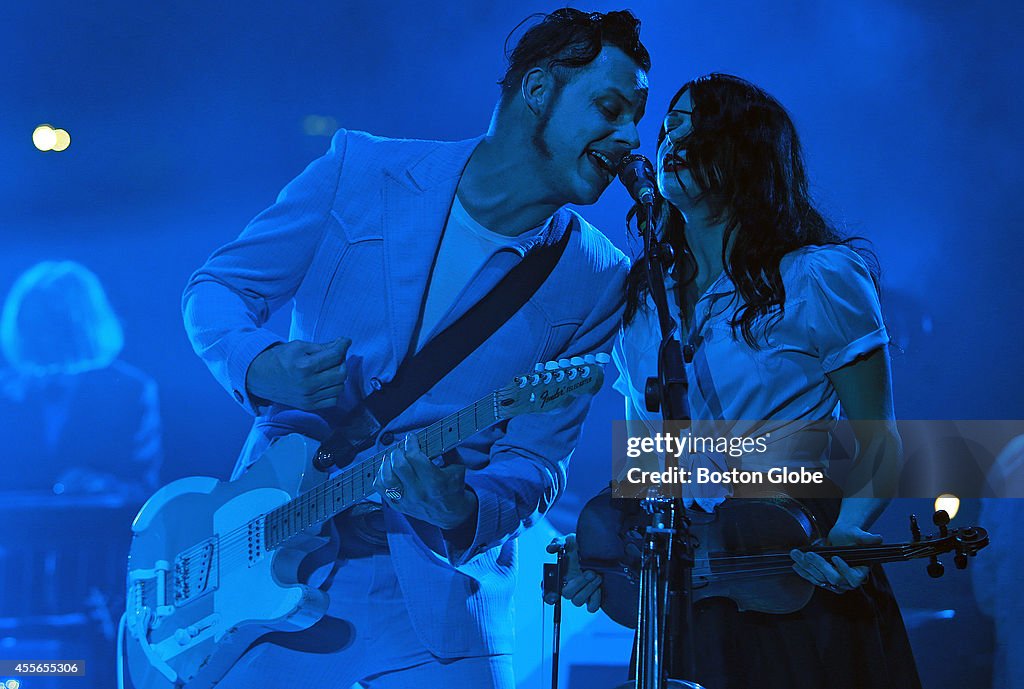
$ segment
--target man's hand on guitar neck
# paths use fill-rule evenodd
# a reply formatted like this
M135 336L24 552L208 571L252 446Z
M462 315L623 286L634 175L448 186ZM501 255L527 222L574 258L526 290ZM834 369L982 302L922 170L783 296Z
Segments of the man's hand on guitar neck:
M251 397L301 410L308 411L330 408L337 404L346 376L345 358L352 340L342 337L328 343L320 344L298 340L271 346L260 353L250 364L246 377L246 387Z
M445 530L452 530L475 521L478 504L476 494L465 485L466 466L459 464L441 467L435 466L419 447L415 433L409 433L401 443L391 448L375 481L375 486L386 504L406 515L439 527Z

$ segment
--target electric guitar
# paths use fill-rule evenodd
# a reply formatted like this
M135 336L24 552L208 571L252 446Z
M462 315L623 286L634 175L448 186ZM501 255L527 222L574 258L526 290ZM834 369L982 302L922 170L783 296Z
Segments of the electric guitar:
M373 482L389 449L353 459L332 476L313 468L318 442L296 433L278 438L239 480L227 483L208 477L188 477L163 487L147 501L134 520L127 576L127 602L121 635L129 673L136 689L208 688L215 686L255 640L267 633L308 629L325 615L328 605L327 593L299 582L299 564L308 556L331 541L319 534L319 525L374 493ZM518 415L561 408L575 397L599 390L607 354L550 362L457 412L416 433L421 449L435 460L476 433Z

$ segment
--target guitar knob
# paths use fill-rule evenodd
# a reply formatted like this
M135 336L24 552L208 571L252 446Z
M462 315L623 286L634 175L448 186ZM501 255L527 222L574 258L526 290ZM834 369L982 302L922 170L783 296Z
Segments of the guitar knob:
M545 370L551 371L559 368L559 365L557 361L549 361L544 365Z
M580 366L584 363L584 359L578 356L570 357L570 364L573 366Z
M604 365L610 362L611 358L609 354L602 352L598 352L595 356L596 363Z
M583 357L585 363L589 364L593 364L596 363L596 359L595 355L591 354L588 354Z

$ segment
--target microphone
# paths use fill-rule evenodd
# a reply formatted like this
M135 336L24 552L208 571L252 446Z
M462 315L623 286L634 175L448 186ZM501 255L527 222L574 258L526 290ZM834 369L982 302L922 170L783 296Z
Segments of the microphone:
M652 205L657 194L654 170L651 162L644 156L640 154L627 154L622 157L617 168L617 175L634 200L643 205Z

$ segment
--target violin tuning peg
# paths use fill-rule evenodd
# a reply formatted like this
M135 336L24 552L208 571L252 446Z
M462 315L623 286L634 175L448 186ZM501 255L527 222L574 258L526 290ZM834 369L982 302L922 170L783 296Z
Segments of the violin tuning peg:
M570 358L570 364L573 366L580 366L584 363L584 359L578 356L574 356Z
M935 556L932 556L926 569L929 576L933 578L939 578L943 576L944 572L944 567L941 562L939 562Z
M910 519L910 528L913 542L918 542L921 540L922 536L921 532L916 515L911 514Z
M604 352L598 352L595 356L596 363L603 365L608 364L611 360L610 355Z
M583 357L584 361L584 363L588 364L592 364L596 363L596 359L594 355L592 354L588 354Z
M552 361L545 362L544 369L548 371L552 371L558 369L559 365L557 361Z
M968 559L966 554L962 552L958 552L954 557L954 563L957 569L962 570L967 568L968 563Z

